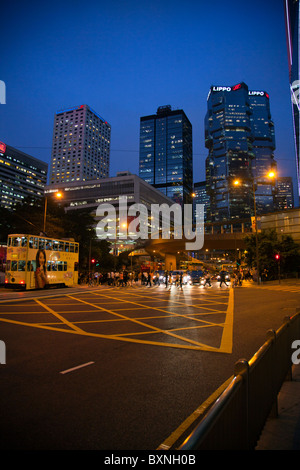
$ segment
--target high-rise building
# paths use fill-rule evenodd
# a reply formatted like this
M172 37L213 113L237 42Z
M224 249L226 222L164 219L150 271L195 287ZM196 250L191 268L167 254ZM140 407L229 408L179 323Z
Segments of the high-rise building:
M277 210L281 210L290 209L294 208L293 181L292 177L278 177L277 184L277 189L275 197L275 209Z
M50 173L49 183L52 184L63 182L80 181L109 177L110 150L111 128L110 124L88 106L84 105L75 107L59 111L55 114L54 121L51 168Z
M17 203L22 203L24 200L29 198L32 202L37 199L42 198L44 194L44 187L47 183L47 178L48 164L2 142L0 142L0 205L7 209L13 210Z
M195 219L195 223L197 222L197 218L196 207L197 204L203 204L204 206L204 221L208 220L207 219L207 213L209 209L209 204L210 202L209 197L207 193L206 186L206 181L200 181L202 182L198 182L194 183L193 195L194 215Z
M275 147L274 128L270 113L269 102L269 95L263 91L249 91L246 83L240 83L234 86L212 86L209 92L207 103L208 110L205 118L205 146L209 149L209 154L206 160L206 177L207 191L210 198L210 204L207 219L211 221L217 221L250 217L253 213L255 193L256 208L258 213L273 210L274 190L274 182L266 178L266 174L276 167L273 154ZM233 184L238 181L238 185Z
M140 143L139 166L139 176L148 183L179 204L192 203L193 179L192 131L192 125L183 110L172 110L170 105L158 107L156 114L151 115L140 118Z
M294 136L295 142L296 164L297 171L298 193L300 198L300 152L299 121L300 117L299 113L300 107L300 95L299 66L300 68L299 59L299 29L300 25L299 21L300 13L300 7L299 0L284 0L286 32L288 55L289 76L291 92L292 110L293 114Z
M259 214L274 211L275 179L271 180L267 174L270 171L277 172L277 164L274 159L275 141L275 136L274 125L271 116L270 110L269 95L262 91L249 91L248 96L251 112L250 118L252 135L253 137L252 145L254 156L252 160L252 174L256 185L255 196L257 212Z

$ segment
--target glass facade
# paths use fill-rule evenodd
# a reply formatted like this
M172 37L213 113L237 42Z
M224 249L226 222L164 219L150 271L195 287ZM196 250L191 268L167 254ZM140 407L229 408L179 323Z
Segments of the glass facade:
M209 209L209 204L210 202L209 197L207 193L206 186L206 181L200 181L202 182L198 182L194 183L193 196L194 215L194 219L195 223L197 222L196 205L199 204L203 204L204 206L204 221L208 220L207 219L207 213Z
M278 177L277 184L277 191L275 197L275 209L278 210L283 210L290 209L294 208L293 186L293 182L292 177Z
M172 111L171 106L164 106L158 108L156 115L147 116L140 119L140 144L139 167L139 175L143 180L152 185L168 197L180 204L193 202L191 198L193 182L192 136L192 126L185 114L182 110Z
M296 163L298 187L298 194L300 197L300 161L299 122L299 112L300 102L299 98L300 94L299 67L299 21L300 11L299 0L284 0L285 10L286 33L288 54L289 76L291 92L292 109L293 113L294 135L295 141Z
M270 181L265 180L266 173L272 169L275 164L273 157L274 144L274 127L270 117L269 98L266 92L251 92L244 82L231 87L225 86L211 86L207 102L207 113L205 119L205 145L209 152L206 162L206 178L207 192L210 198L210 204L207 216L208 221L216 221L247 218L254 214L254 193L258 212L273 210L274 191ZM235 185L236 180L239 184Z
M33 202L37 199L42 198L44 194L44 187L47 183L47 178L48 164L1 142L0 143L0 205L6 209L14 210L17 203L21 203L28 198Z
M258 213L272 212L275 208L274 203L274 198L276 190L275 185L275 179L271 180L266 174L271 171L276 173L277 169L277 165L274 159L275 141L275 136L274 125L271 117L269 101L269 97L267 93L258 91L249 91L248 98L252 113L250 119L253 138L252 146L255 157L252 161L252 172L256 185L255 198Z

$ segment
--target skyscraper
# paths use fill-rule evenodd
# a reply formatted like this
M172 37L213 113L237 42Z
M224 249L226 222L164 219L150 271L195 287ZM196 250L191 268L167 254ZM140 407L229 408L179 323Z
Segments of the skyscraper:
M203 204L204 206L204 221L208 220L207 219L207 213L209 209L209 204L210 202L208 194L207 196L206 181L202 181L200 182L195 182L194 185L193 194L193 198L194 212L195 222L197 222L196 205L199 204Z
M49 183L52 184L63 182L82 181L93 179L97 179L109 176L111 126L100 116L87 105L81 105L81 106L59 111L55 114L54 121L53 139L52 148L52 157Z
M206 176L207 190L210 197L208 220L213 221L247 218L253 214L254 200L254 192L258 213L273 210L274 186L265 176L275 165L273 152L275 148L274 128L269 109L269 95L263 91L249 91L246 83L240 83L234 86L212 86L209 92L207 103L208 110L205 119L205 146L209 149L209 154L206 160ZM240 184L235 187L234 182L238 179Z
M278 210L292 209L294 207L293 184L293 182L292 177L278 177L277 184L277 191L275 197L275 209Z
M186 203L192 203L193 179L192 133L192 125L183 110L172 110L170 105L158 107L156 114L143 117L140 118L140 143L139 166L139 176L148 183L176 202L181 204Z
M288 55L289 76L291 92L292 109L293 113L294 136L295 142L296 164L297 171L298 193L300 198L300 156L299 127L300 92L299 69L299 23L300 9L299 0L284 0L286 32Z
M2 142L0 142L0 206L13 210L18 203L23 203L25 199L30 199L32 202L37 199L41 199L44 194L44 187L47 183L47 178L48 164Z
M275 136L274 125L271 116L270 110L269 95L262 91L248 91L248 98L251 110L250 120L251 124L251 130L253 138L252 145L254 156L255 157L252 161L252 173L256 186L255 197L258 214L269 212L274 210L275 180L271 180L267 175L268 171L274 171L276 174L277 165L274 159L275 141Z

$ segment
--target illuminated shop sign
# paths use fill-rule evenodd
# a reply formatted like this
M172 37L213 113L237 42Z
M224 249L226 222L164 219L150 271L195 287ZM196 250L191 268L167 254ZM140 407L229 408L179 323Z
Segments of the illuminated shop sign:
M0 142L0 151L1 153L5 153L6 149L6 145L2 142Z

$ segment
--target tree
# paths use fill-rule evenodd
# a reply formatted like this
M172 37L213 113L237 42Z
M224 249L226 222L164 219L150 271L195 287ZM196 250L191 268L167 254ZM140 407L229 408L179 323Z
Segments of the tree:
M272 230L264 231L258 234L258 248L260 272L262 272L265 268L268 272L268 279L277 278L278 272L278 263L280 262L281 273L284 274L294 272L298 272L300 268L300 247L290 235L283 235L279 237L275 229ZM245 246L245 261L249 267L256 267L256 242L255 235L251 234L244 238ZM275 258L275 254L280 254L280 261Z

